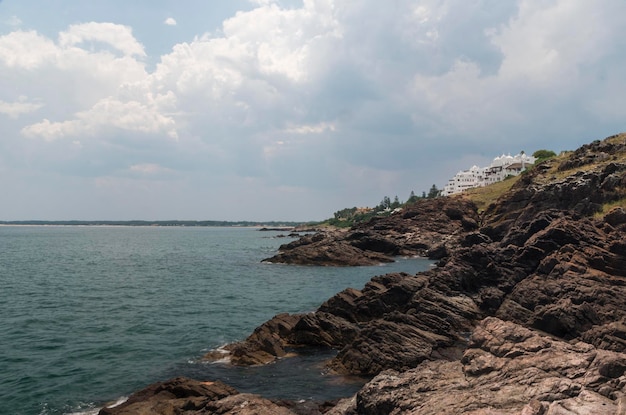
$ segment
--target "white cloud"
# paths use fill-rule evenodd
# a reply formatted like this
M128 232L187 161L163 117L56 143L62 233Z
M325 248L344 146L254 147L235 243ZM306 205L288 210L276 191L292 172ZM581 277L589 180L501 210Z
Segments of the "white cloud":
M59 34L59 46L66 47L76 46L86 42L101 42L110 46L121 52L127 56L146 56L143 46L134 38L131 27L110 23L105 23L92 22L88 23L71 25L68 30Z
M21 85L21 93L41 94L41 98L32 104L23 100L15 103L1 102L0 111L12 117L31 112L46 106L47 112L41 114L44 119L22 127L21 132L24 136L32 138L39 137L47 141L53 141L61 138L110 133L121 130L177 138L176 121L167 113L175 107L175 96L169 91L151 91L148 76L143 64L130 55L144 56L143 48L132 36L131 30L124 26L109 24L90 23L71 26L69 30L59 34L59 44L33 31L28 32L18 31L0 37L0 71L7 79L16 79ZM122 52L122 56L117 56L106 50L90 50L82 47L86 41L100 41Z
M141 164L137 164L130 166L129 170L134 173L137 173L143 175L157 175L169 173L172 173L172 170L155 163L145 163Z
M43 107L45 105L40 102L28 102L26 97L21 96L19 101L15 102L7 102L0 100L0 113L4 114L14 119L24 114L27 114L35 111Z
M513 128L525 127L529 120L558 119L568 112L587 112L586 107L600 108L598 101L611 100L610 108L618 108L614 95L605 91L596 71L605 65L606 58L614 62L612 66L623 67L626 61L616 49L616 44L626 45L617 35L624 21L619 12L623 7L614 2L604 2L605 8L598 4L563 0L540 2L521 0L516 15L494 28L485 28L486 39L500 51L502 57L499 66L493 74L485 75L480 62L459 56L447 71L439 74L415 74L412 83L412 95L413 117L416 123L426 125L434 136L457 134L473 137L495 137L494 131L509 135L518 134ZM611 77L611 84L622 84L623 76L605 68L601 76Z
M160 113L156 107L150 107L136 101L122 102L112 98L107 98L98 102L93 108L76 114L76 119L59 122L52 122L46 119L40 122L23 128L21 133L28 138L40 137L47 141L52 141L66 137L89 136L107 132L113 129L148 134L165 135L173 139L177 139L176 123L174 119Z
M10 68L23 68L29 70L34 69L43 63L56 57L58 50L53 41L44 37L33 31L16 31L0 37L0 61Z
M171 26L175 26L177 25L177 21L173 18L172 17L168 17L164 22L165 25Z
M318 48L337 42L341 37L340 26L334 15L333 2L328 0L307 0L300 9L282 9L272 2L263 2L264 6L255 9L247 13L240 13L224 22L223 27L225 39L243 53L240 57L253 64L255 69L266 75L275 74L285 76L292 81L306 81L311 75L311 70L315 68L314 56Z
M332 132L336 131L336 125L333 123L323 122L317 124L293 125L284 130L285 133L298 134L302 135L311 134L320 134L328 131Z
M61 137L70 135L73 136L83 132L84 129L82 125L79 121L52 122L45 118L38 123L24 127L21 131L22 135L29 138L34 138L38 137L42 138L46 141L53 141Z
M91 106L104 97L114 94L118 87L147 79L147 75L144 64L130 56L117 56L105 51L89 50L74 46L63 47L35 31L16 31L0 37L0 75L6 82L14 85L20 95L39 96L50 111L55 111L55 117L63 116L63 112L77 112ZM5 89L5 93L11 90Z

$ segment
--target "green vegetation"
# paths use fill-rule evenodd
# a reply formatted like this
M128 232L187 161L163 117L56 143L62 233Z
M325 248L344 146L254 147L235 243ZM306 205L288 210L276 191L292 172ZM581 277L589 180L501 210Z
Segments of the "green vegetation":
M325 225L343 228L347 228L352 226L357 223L366 222L375 217L383 217L391 215L397 209L407 205L415 203L424 198L434 198L439 196L441 192L434 183L428 193L423 192L421 197L417 196L412 190L406 202L401 202L397 194L392 200L389 196L384 196L381 202L376 206L372 208L367 207L363 208L359 208L355 207L342 209L334 213L333 217L317 225L323 226Z
M439 196L441 192L436 186L437 185L433 184L428 193L427 198L434 198Z
M617 207L620 207L626 209L626 197L624 197L620 199L615 201L604 204L601 209L593 216L598 219L602 218L613 209Z
M532 156L536 158L537 159L535 164L541 163L543 161L551 158L556 157L556 153L554 151L542 149L534 152Z

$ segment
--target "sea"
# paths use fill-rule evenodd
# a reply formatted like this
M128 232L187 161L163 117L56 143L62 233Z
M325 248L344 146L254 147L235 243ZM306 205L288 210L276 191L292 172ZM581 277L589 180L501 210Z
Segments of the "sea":
M187 376L202 380L220 380L244 392L258 393L271 398L305 400L326 400L353 395L365 380L329 375L322 364L336 354L333 350L304 350L296 357L283 359L267 366L236 368L224 363L207 363L201 359L207 352L247 337L256 327L279 313L311 312L336 293L348 287L361 288L374 276L397 271L417 273L433 265L424 258L400 258L394 263L369 267L313 267L262 263L262 259L272 256L282 244L292 240L279 231L261 231L255 228L213 227L38 226L0 226L0 415L96 414L101 407L122 400L130 394L152 383L178 376Z

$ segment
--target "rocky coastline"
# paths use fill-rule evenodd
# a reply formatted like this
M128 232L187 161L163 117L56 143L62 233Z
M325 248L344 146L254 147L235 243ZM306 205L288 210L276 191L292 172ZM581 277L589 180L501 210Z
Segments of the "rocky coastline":
M466 197L451 197L422 201L386 218L379 218L346 231L317 232L284 245L268 262L279 263L348 266L392 261L395 256L427 256L438 261L434 269L414 275L400 273L377 276L359 290L350 287L329 299L311 314L279 314L256 329L246 340L227 346L232 365L265 364L286 356L291 346L305 346L338 349L338 354L326 366L335 373L364 376L372 378L356 395L337 402L314 404L275 402L256 396L240 393L223 384L178 378L148 387L117 407L102 409L101 415L160 414L325 414L340 415L367 414L626 414L626 210L626 133L585 145L573 152L546 161L520 177L507 193L483 210Z

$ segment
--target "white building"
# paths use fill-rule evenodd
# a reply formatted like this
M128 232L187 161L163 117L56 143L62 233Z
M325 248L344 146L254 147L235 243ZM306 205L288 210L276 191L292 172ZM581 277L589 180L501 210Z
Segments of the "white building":
M516 176L526 169L526 166L535 164L536 158L522 153L515 156L505 155L495 158L489 167L481 168L477 166L473 166L468 170L460 171L452 178L448 182L442 191L442 195L446 196L459 193L471 188L481 187L504 180L507 176Z

